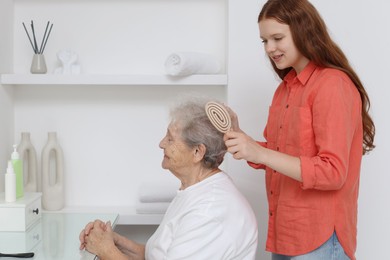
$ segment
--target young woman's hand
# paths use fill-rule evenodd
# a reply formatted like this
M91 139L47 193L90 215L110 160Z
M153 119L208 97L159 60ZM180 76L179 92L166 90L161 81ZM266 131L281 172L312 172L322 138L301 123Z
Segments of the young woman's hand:
M261 159L265 151L263 147L259 145L256 141L242 131L237 132L235 131L230 131L224 134L224 138L225 144L228 152L232 154L234 159L243 159L255 163L262 163Z
M225 105L224 106L229 114L231 119L231 130L237 132L242 132L242 131L239 126L239 123L237 114L229 107Z

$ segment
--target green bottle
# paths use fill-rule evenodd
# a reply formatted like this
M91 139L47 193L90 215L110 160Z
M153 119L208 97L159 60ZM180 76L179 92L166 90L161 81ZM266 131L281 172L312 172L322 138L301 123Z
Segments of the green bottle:
M14 172L16 176L16 198L22 198L24 195L24 191L23 170L22 161L20 158L19 154L16 149L17 147L17 145L13 145L14 150L11 156L11 159L14 170Z

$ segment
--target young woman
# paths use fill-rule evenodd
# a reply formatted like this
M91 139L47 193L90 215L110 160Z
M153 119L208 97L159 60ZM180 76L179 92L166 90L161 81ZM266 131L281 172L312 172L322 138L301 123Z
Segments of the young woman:
M239 128L237 115L230 110L233 121L233 130L225 134L225 144L235 159L245 159L253 168L266 170L266 185L269 207L268 233L266 250L272 252L272 259L292 259L296 260L309 259L355 259L357 219L357 205L361 160L364 153L371 151L374 147L375 126L368 112L370 105L369 98L360 80L349 64L344 54L329 36L324 22L315 8L306 0L270 0L265 3L258 17L260 36L267 54L275 71L282 80L274 95L269 111L268 121L264 132L265 142L256 142Z

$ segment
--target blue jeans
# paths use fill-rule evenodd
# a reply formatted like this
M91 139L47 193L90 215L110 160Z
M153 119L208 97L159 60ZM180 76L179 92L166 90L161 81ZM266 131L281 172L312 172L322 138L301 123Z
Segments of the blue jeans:
M293 256L289 256L272 253L272 260L351 260L345 253L341 245L338 240L336 233L334 232L330 239L323 244L318 248L308 253L303 255Z

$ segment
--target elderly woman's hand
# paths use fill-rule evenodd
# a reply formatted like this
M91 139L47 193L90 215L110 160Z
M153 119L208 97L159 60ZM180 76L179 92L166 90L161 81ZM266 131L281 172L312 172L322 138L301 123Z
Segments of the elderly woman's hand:
M95 224L95 222L98 223L100 223L102 229L105 229L106 224L103 222L99 220L95 220L94 222L89 222L85 227L80 233L79 237L80 243L80 250L86 249L85 248L85 243L86 243L85 239L90 233Z
M110 256L111 252L118 250L115 245L114 238L114 233L112 229L111 223L104 223L100 220L96 220L93 224L93 226L87 225L88 231L84 235L84 242L83 244L85 249L91 253L98 255L102 259L106 258L103 256Z
M79 237L81 242L80 249L85 249L91 253L97 255L99 259L106 260L110 260L145 259L145 246L141 244L136 243L126 238L119 235L112 230L112 227L110 222L105 223L100 220L96 220L93 222L89 222L86 226L81 232Z

